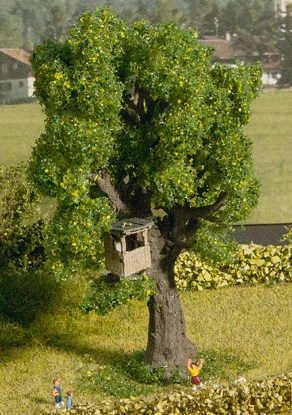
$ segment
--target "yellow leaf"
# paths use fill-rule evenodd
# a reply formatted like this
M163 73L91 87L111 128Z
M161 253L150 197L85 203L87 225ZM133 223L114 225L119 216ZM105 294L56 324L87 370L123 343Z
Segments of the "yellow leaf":
M279 257L280 256L275 256L270 259L273 264L275 264L282 261L281 260Z

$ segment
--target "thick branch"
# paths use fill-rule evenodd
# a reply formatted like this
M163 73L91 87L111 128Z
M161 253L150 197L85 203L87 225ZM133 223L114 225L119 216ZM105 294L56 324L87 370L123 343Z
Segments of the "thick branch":
M123 203L117 191L114 187L111 182L109 173L105 170L104 170L99 173L99 177L96 181L100 189L108 198L113 207L116 211L120 211L125 213L126 214L130 213L129 212L128 207Z
M136 81L135 87L135 91L133 95L128 95L124 97L124 108L121 113L125 121L128 125L132 125L134 123L142 123L151 122L153 118L156 107L159 107L159 112L162 112L166 110L169 104L167 101L160 100L158 101L154 101L145 88L139 88Z
M157 224L161 233L166 240L166 244L165 248L170 251L177 250L183 248L187 248L192 237L199 227L199 223L198 219L202 218L208 221L214 222L218 222L218 219L213 214L219 210L224 204L226 199L226 193L221 193L216 202L210 205L198 208L191 207L187 202L185 205L176 205L169 210L168 214L163 217L165 218L157 220Z
M206 206L197 208L192 208L195 217L204 219L211 222L216 222L218 221L216 217L212 216L215 212L216 212L225 204L226 198L226 194L225 192L221 192L219 196L217 201L211 205Z

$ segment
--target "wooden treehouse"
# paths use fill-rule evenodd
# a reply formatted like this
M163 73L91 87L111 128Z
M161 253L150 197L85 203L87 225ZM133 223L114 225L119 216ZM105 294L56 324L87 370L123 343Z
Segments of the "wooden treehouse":
M154 222L136 218L132 218L125 220L121 220L112 224L111 232L105 235L105 263L107 271L121 276L127 277L145 270L151 266L151 260L150 247L148 241L148 230L153 226Z

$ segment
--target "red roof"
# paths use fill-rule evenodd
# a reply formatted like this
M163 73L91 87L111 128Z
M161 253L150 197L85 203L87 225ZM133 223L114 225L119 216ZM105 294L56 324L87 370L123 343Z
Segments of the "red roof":
M29 53L22 49L5 48L1 48L0 51L1 52L27 65L31 66L31 64L29 60L30 58L30 53Z

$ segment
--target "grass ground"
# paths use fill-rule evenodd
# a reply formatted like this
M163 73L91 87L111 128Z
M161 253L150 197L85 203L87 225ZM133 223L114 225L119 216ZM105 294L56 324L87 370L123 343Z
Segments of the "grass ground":
M7 165L16 164L29 158L31 153L31 149L39 135L44 129L44 116L38 103L34 102L29 104L13 105L0 106L0 140L1 144L0 161L0 165L7 164Z
M146 396L176 388L184 388L189 391L189 386L174 385L166 387L142 384L130 378L116 365L135 351L145 349L147 340L148 311L145 303L134 302L115 311L104 317L80 314L78 308L85 282L73 281L64 287L64 296L61 303L41 318L26 333L27 337L19 347L4 348L0 354L0 388L1 392L0 409L1 415L34 415L53 407L51 395L52 379L58 376L64 395L68 389L73 390L75 403L97 403L109 396ZM198 292L182 295L182 302L185 313L188 334L206 360L202 375L205 382L227 384L235 379L237 370L241 370L248 380L259 379L271 374L278 374L292 370L292 285L275 285L271 287L234 287L213 291Z
M292 168L291 158L292 150L292 91L276 91L264 93L257 99L253 102L251 122L245 129L247 135L253 140L253 153L255 172L261 184L261 192L258 207L253 211L248 219L248 223L288 223L292 222L290 210L292 195L292 180L291 182Z

